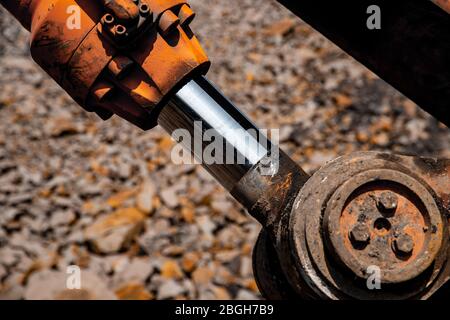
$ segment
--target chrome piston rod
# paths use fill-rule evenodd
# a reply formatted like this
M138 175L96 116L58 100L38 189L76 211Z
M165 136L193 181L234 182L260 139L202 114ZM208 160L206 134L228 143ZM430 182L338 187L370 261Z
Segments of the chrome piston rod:
M196 161L204 166L216 180L224 186L230 192L238 181L267 154L272 145L265 136L261 134L254 124L244 115L207 80L203 77L197 77L189 82L176 92L167 105L161 110L158 120L159 125L165 129L176 140L192 153ZM211 149L211 143L217 147L211 152L205 152Z

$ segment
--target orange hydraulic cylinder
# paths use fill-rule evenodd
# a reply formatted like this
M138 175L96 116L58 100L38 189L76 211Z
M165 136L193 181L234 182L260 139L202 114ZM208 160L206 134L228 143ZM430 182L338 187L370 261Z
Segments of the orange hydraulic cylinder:
M209 60L189 26L195 14L184 0L0 0L1 4L16 17L31 34L30 48L33 59L76 101L88 111L94 111L104 119L108 118L114 113L147 130L156 125L156 114L170 92L179 84L189 79L191 75L199 73L205 74L209 67Z

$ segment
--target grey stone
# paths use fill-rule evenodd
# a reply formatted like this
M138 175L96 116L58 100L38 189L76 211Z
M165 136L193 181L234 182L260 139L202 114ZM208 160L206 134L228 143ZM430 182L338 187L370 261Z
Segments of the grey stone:
M72 210L66 210L64 211L57 211L52 214L50 221L50 225L53 227L57 227L63 225L70 225L76 219L76 215L75 214Z
M156 192L156 187L152 181L148 180L143 183L143 184L139 193L137 196L136 201L137 208L143 212L147 214L151 213L153 210L153 197L155 196Z
M173 280L168 280L161 285L158 290L157 298L160 299L165 299L174 298L184 293L185 292L185 288L183 288L180 284Z
M259 298L253 293L247 290L241 289L240 291L239 289L237 296L236 295L236 300L259 300Z
M166 206L173 209L177 207L179 205L179 201L178 197L177 192L179 188L175 186L174 186L164 189L160 192L160 195L163 201Z
M71 275L64 272L45 270L32 274L30 278L24 294L25 299L30 300L78 299L99 300L112 300L116 299L115 295L109 290L103 280L100 279L97 275L90 271L85 270L81 270L81 289L71 289L67 287L67 281L69 276Z

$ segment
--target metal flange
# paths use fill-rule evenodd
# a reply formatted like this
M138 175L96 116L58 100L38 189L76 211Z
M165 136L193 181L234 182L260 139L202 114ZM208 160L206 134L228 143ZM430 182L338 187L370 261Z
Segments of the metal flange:
M300 296L311 289L317 298L340 299L391 299L428 298L446 281L448 271L448 207L441 189L437 194L430 186L433 180L448 177L450 162L440 162L437 170L426 170L426 159L401 156L394 156L376 152L365 152L339 158L329 163L313 175L303 187L295 201L290 220L288 237L290 242L280 254L283 270L295 290ZM366 286L371 274L372 266L379 269L380 289Z
M353 177L337 189L327 204L322 225L323 229L323 237L329 247L329 252L340 262L357 276L364 279L370 275L366 272L374 265L380 269L380 279L383 284L403 283L418 277L429 268L432 262L436 260L443 243L443 231L445 224L438 207L431 194L421 183L405 173L388 169L375 169L362 172ZM388 207L381 205L384 201Z

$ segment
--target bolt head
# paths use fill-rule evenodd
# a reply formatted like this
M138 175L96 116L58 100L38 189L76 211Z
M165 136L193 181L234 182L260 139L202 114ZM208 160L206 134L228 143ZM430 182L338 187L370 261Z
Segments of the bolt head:
M383 212L391 212L395 211L398 205L398 197L394 192L388 191L386 191L381 193L381 194L378 198L377 205L378 209Z
M393 242L393 246L394 252L400 255L409 255L413 252L414 248L414 241L411 236L405 233L401 233Z
M356 245L367 245L370 240L370 231L367 225L363 223L358 223L354 225L349 234L350 240Z

